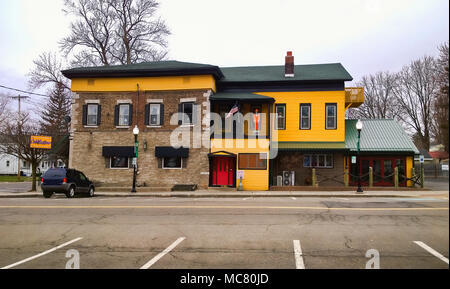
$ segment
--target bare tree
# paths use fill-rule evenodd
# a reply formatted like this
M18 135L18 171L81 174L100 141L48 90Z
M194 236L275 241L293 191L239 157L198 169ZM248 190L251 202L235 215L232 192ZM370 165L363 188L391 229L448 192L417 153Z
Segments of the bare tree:
M105 0L101 1L83 0L65 0L65 14L76 16L77 20L71 24L71 34L60 42L60 47L66 56L73 53L75 64L80 65L99 65L128 64L145 61L158 61L167 56L167 44L166 37L170 32L162 18L156 18L155 14L160 4L155 0Z
M40 128L36 122L30 120L28 115L24 112L18 120L14 119L14 120L7 121L4 127L0 132L0 137L2 141L0 145L0 153L12 155L31 164L32 168L32 191L36 191L36 169L46 153L47 150L30 148L31 136L40 134Z
M379 72L373 75L364 76L361 81L356 85L364 87L365 96L364 103L359 107L354 109L350 109L349 114L349 118L375 119L383 118L397 118L398 114L397 104L394 92L395 87L398 85L398 76L389 72Z
M417 145L424 149L429 150L431 139L431 130L433 126L433 110L434 100L439 89L439 86L435 76L436 66L436 61L433 57L425 56L418 60L414 61L409 65L404 67L398 74L399 84L395 90L396 100L399 105L399 111L398 118L405 124L407 128L411 129L419 142Z
M5 123L6 119L7 119L8 111L7 107L10 100L11 99L7 96L2 94L0 96L0 129L2 128Z
M61 85L65 90L70 91L70 87L69 80L62 75L61 71L65 66L62 60L54 53L46 52L39 55L38 59L33 61L34 66L28 75L30 77L28 85L31 89L35 89L40 88L44 86L50 85L52 86L57 85Z
M449 152L449 46L447 42L439 46L439 50L440 54L437 60L437 79L439 86L439 90L436 96L436 100L434 106L434 111L435 127L434 136L437 142L444 145L445 151Z

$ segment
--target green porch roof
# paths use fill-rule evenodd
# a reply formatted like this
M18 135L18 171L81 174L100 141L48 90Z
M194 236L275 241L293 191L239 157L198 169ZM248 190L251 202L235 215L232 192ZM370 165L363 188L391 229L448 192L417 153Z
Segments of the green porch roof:
M256 94L248 92L220 92L210 96L210 100L252 100L267 101L271 101L275 100L271 97Z
M345 142L279 142L277 143L275 142L271 145L275 148L278 148L279 151L349 151L346 147Z
M419 151L401 126L394 119L369 119L367 120L361 120L363 123L363 127L361 131L360 148L360 152L399 152L404 153L419 154ZM358 133L356 127L357 120L345 120L345 142L346 146L350 151L355 152L357 151L357 139Z
M294 77L286 78L285 75L285 65L277 66L263 66L241 67L222 67L220 68L225 77L220 82L257 82L280 81L328 81L332 80L347 81L351 81L353 78L340 63L330 63L326 64L294 65Z

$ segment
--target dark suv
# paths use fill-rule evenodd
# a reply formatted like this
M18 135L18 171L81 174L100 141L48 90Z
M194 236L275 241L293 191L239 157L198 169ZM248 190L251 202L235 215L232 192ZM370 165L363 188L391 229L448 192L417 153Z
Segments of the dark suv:
M93 198L95 189L93 183L81 172L73 169L57 168L50 168L43 174L42 179L41 187L45 198L50 198L53 193L63 193L69 198L73 198L75 194L82 193L87 194Z

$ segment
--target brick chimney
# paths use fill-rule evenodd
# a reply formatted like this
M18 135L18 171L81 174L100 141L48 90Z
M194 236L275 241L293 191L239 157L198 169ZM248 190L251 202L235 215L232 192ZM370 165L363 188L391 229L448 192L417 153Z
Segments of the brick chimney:
M292 55L292 51L288 51L286 56L285 59L285 77L294 77L294 56Z

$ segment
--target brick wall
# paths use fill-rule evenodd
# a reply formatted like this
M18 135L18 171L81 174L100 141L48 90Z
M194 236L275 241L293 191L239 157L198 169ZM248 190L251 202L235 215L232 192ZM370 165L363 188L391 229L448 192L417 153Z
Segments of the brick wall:
M299 152L279 152L278 157L274 161L274 176L282 175L282 171L295 171L295 186L304 186L311 185L312 168L307 168L303 167L303 162L304 154ZM317 178L320 186L343 186L344 176L344 156L341 154L333 154L333 168L316 168ZM332 180L320 181L326 178L338 176L334 179L339 180L339 182ZM277 185L275 181L273 185Z
M100 93L80 93L75 98L73 108L73 127L72 167L83 172L92 180L100 185L119 186L131 186L133 177L133 169L111 169L106 166L107 159L102 156L102 146L134 146L134 138L132 130L137 123L140 130L139 138L139 151L137 184L151 186L170 186L176 184L197 184L205 189L208 185L209 175L208 148L203 147L190 149L189 158L182 160L185 162L182 169L166 169L158 168L158 160L155 156L155 146L170 146L170 134L179 125L170 125L170 118L173 114L178 112L178 105L182 98L196 98L195 104L201 105L206 99L204 94L209 92L205 90L189 90L185 91L173 91L141 92L138 100L136 92ZM147 99L163 99L164 107L164 125L158 128L150 128L145 126L144 118ZM116 128L114 124L114 108L118 100L131 100L133 104L133 120L129 128ZM82 125L82 107L88 99L98 101L101 106L101 124L96 128L87 128ZM209 108L202 106L202 116L209 112ZM192 132L193 127L183 128ZM199 129L205 129L199 121ZM147 145L147 150L144 151L144 141ZM191 133L191 145L193 137Z

